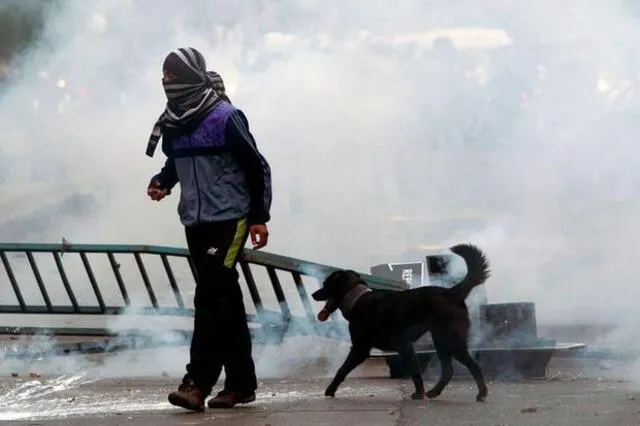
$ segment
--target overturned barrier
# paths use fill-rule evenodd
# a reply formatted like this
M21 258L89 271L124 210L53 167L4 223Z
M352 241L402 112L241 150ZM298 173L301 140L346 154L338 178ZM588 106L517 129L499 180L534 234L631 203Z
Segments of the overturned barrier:
M161 344L186 344L190 338L190 319L194 312L190 296L195 288L195 270L187 249L156 246L65 244L0 244L0 280L4 283L0 299L0 334L22 335L91 336L110 338L118 337L117 343L112 339L99 343L60 344L56 348L64 353L113 350L136 346L151 347ZM245 249L238 265L253 340L263 344L279 344L287 336L314 335L343 340L348 339L345 324L338 316L325 324L315 319L319 306L309 298L309 290L317 288L322 279L337 268L260 251ZM372 288L401 290L407 287L403 283L363 273L363 278ZM154 334L148 331L149 323L159 318L166 335L171 334L175 338L143 339ZM176 319L181 319L180 327L172 326ZM155 262L157 267L148 267Z

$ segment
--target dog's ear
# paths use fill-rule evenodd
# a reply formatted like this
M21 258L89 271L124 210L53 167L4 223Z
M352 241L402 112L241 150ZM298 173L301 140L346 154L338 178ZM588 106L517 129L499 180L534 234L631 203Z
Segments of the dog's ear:
M348 280L351 284L362 283L364 282L359 273L353 270L348 270L344 272L346 272L348 279Z
M361 277L359 273L354 270L346 270L345 272L354 277L358 279L361 279Z
M326 286L341 278L344 278L344 276L347 271L341 270L337 270L325 277L325 278L322 285Z
M332 291L335 287L337 281L344 278L345 271L341 270L335 270L325 277L321 284L320 289L312 294L312 298L317 301L325 301L329 299L331 295Z

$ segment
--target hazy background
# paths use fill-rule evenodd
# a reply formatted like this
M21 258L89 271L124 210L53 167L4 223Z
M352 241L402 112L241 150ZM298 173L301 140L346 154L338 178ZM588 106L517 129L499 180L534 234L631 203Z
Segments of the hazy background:
M251 1L72 0L55 2L42 16L43 30L22 52L3 51L5 75L0 87L1 241L59 242L63 236L76 243L136 243L185 246L176 211L178 192L159 204L146 198L146 185L165 160L160 151L152 160L143 154L153 123L164 107L160 67L167 52L189 45L203 51L210 68L222 74L233 102L246 113L260 148L272 166L274 193L269 251L319 262L365 270L375 263L422 260L427 247L470 241L487 250L494 272L486 288L490 302L534 301L539 323L611 323L622 326L608 344L626 349L637 337L639 287L637 275L640 204L640 146L638 142L639 10L630 0L493 1L483 6L468 0L441 2L429 1L327 0ZM39 6L47 2L0 0L0 16Z

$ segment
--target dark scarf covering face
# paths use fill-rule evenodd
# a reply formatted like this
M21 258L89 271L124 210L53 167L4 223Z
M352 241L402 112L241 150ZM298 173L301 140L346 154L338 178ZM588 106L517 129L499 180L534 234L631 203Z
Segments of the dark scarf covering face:
M168 54L163 65L163 70L171 74L175 77L168 82L162 81L167 99L167 103L164 111L154 125L147 147L146 154L152 158L156 147L165 129L172 129L187 128L199 124L218 103L223 100L230 101L226 95L223 81L218 73L211 71L206 71L206 63L202 54L194 48L180 48Z

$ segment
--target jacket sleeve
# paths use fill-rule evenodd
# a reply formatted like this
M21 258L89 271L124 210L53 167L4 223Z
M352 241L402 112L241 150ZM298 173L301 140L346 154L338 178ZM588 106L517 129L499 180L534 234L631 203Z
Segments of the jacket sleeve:
M248 219L249 225L260 224L266 224L270 219L270 211L272 199L271 184L271 171L268 163L257 147L255 140L250 132L248 120L242 111L237 110L231 113L227 121L225 132L229 149L232 155L245 174L250 193L250 208Z
M156 181L160 183L160 188L166 190L169 195L174 186L178 183L178 179L174 160L172 157L168 157L166 161L164 166L158 174L152 177L150 184Z

